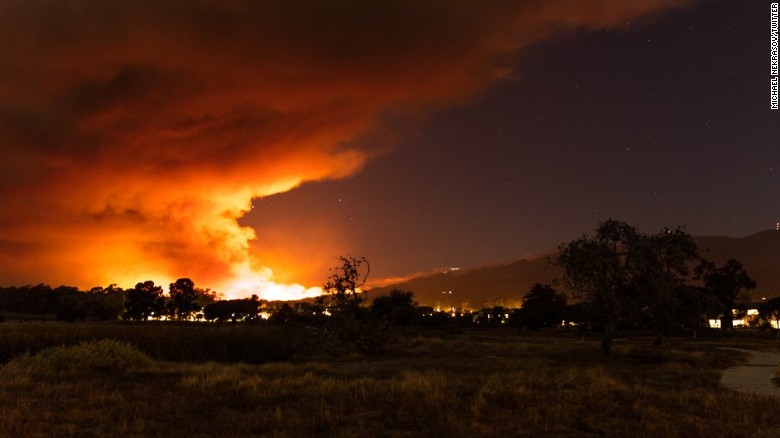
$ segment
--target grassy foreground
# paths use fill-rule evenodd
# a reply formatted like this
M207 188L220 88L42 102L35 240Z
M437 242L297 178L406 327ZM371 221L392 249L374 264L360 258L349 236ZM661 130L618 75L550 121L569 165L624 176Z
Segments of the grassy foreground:
M569 334L530 335L511 331L471 331L455 334L424 331L412 333L391 347L384 356L367 359L359 356L304 361L300 359L262 364L164 361L133 342L96 340L17 356L0 367L0 436L432 436L533 436L776 436L780 426L780 401L769 397L736 393L718 386L721 370L745 359L739 352L717 349L718 345L745 346L745 340L720 339L716 341L671 340L661 347L650 347L651 339L630 339L616 342L613 358L600 358L596 339L584 342ZM41 324L36 333L89 330L88 325ZM752 340L750 348L776 349L774 341ZM112 326L105 326L106 337L111 339ZM15 330L5 324L0 331Z

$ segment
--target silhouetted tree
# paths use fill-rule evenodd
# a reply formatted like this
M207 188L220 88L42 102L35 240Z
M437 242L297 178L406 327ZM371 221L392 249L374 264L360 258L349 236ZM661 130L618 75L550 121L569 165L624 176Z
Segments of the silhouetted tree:
M695 337L696 330L708 327L708 321L710 316L714 316L720 314L721 310L721 304L705 288L693 285L686 285L679 289L678 298L679 302L674 317L682 326L693 329Z
M73 322L77 320L83 320L87 317L87 313L85 309L86 297L86 293L80 291L74 287L70 287L60 286L52 291L56 296L56 311L57 319L62 321Z
M129 320L146 320L152 317L159 317L164 313L165 307L165 301L162 288L155 285L153 281L138 282L134 288L126 291L125 311L123 317Z
M298 319L296 311L291 307L289 303L284 302L281 307L274 312L269 319L270 322L279 322L279 323L292 321Z
M364 285L370 271L370 267L365 257L339 256L340 266L331 269L332 274L323 286L323 294L317 300L318 305L327 316L322 333L322 345L332 353L336 355L346 344L352 344L363 352L375 352L380 346L378 336L374 321L367 318L368 312L362 305L365 301L365 294L360 288Z
M58 302L58 295L48 284L39 284L34 286L28 286L22 287L30 294L26 297L30 304L29 313L38 313L43 321L46 314L55 314Z
M761 318L765 320L771 325L773 320L778 334L778 339L780 339L780 297L776 297L762 303L759 307L759 314Z
M125 297L125 291L120 287L115 284L110 284L107 288L98 287L92 288L85 296L86 301L84 307L88 318L92 318L103 321L116 320L121 314L124 307Z
M230 321L234 323L238 321L243 321L247 319L252 319L257 316L260 302L257 296L253 294L252 298L246 299L219 301L206 305L204 309L204 318L209 321L216 320L220 322Z
M187 319L194 313L201 309L200 305L196 303L197 295L193 281L188 278L181 278L169 285L169 300L167 304L168 315L174 317L178 320Z
M331 269L332 274L323 286L323 294L316 300L333 315L339 314L345 317L354 317L365 300L365 294L359 289L364 285L368 275L370 267L366 259L362 257L358 259L351 256L339 256L340 266ZM362 273L363 265L366 272Z
M208 288L204 289L198 288L196 286L195 291L196 298L195 299L195 303L200 309L204 309L205 313L205 307L210 304L214 303L221 300L221 294L216 291L212 290ZM197 315L200 316L200 314Z
M567 298L565 294L560 293L551 286L535 283L523 298L523 307L516 313L514 325L526 326L533 329L537 329L543 327L552 327L559 326L564 317L567 302Z
M370 308L370 312L373 317L383 321L388 325L394 324L403 325L409 324L415 320L417 316L416 304L413 292L393 289L390 294L376 297L373 301Z
M670 325L679 306L679 291L689 278L689 263L699 259L697 247L691 236L679 228L652 235L643 235L624 222L610 219L599 225L593 238L585 236L560 246L557 262L564 270L564 282L576 297L590 303L590 307L603 317L604 333L601 347L603 355L609 355L618 324L644 321L655 329L660 343L662 331Z
M690 290L687 286L693 278L690 267L701 261L699 250L692 236L680 228L672 230L667 228L657 234L643 235L635 249L631 265L635 277L633 281L639 300L639 323L656 331L656 343L661 344L663 333L678 328L683 324L701 316L700 309L690 306Z
M46 315L55 314L57 309L58 301L58 294L52 290L51 286L44 284L28 285L20 287L9 287L0 289L0 309L7 312L27 314L38 314L43 321Z
M741 263L734 259L729 259L724 265L718 268L714 263L706 261L701 263L696 269L697 273L704 283L704 289L720 303L722 312L721 325L723 330L729 330L733 329L733 311L736 307L736 302L739 295L742 291L750 290L756 287L756 283L748 274Z

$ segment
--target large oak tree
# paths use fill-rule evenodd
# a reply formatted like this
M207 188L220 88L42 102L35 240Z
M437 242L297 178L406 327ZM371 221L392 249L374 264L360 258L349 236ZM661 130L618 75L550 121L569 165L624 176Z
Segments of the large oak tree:
M689 267L699 260L699 251L692 237L681 229L666 229L658 233L649 235L640 233L633 227L624 222L610 219L599 225L594 236L585 236L560 246L557 262L564 270L564 283L575 298L589 302L591 308L603 318L604 332L601 349L604 355L609 355L617 327L621 324L643 324L654 329L660 342L662 332L675 323L680 314L681 294L690 277Z

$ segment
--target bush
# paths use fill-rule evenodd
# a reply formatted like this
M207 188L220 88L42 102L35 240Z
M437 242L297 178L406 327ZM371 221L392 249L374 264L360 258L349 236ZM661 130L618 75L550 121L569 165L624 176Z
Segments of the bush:
M35 354L25 353L11 361L2 368L2 373L16 375L23 374L40 376L85 375L92 375L96 373L123 372L150 365L152 359L129 344L109 339L95 341L86 341L74 346L63 346L46 349Z
M286 325L282 327L265 327L249 325L153 322L135 323L118 323L75 323L13 324L0 331L0 364L26 352L36 353L44 349L66 345L74 346L85 341L99 339L112 339L130 344L155 360L183 362L234 362L263 363L290 359L297 355L307 333L297 325Z

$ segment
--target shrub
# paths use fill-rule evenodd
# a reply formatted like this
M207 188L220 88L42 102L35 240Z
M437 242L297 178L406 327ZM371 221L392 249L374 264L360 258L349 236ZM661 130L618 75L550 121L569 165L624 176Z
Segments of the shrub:
M86 341L74 346L63 346L46 349L35 354L25 353L12 360L1 369L3 373L15 375L24 374L40 376L83 375L92 375L96 373L123 372L150 365L152 359L129 344L109 339L94 341Z

